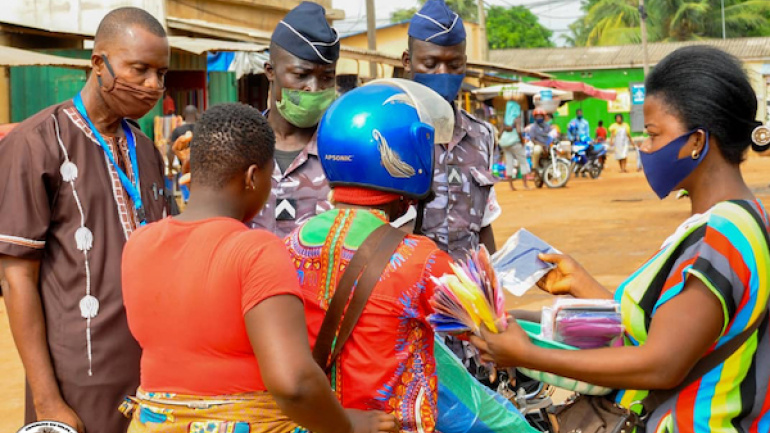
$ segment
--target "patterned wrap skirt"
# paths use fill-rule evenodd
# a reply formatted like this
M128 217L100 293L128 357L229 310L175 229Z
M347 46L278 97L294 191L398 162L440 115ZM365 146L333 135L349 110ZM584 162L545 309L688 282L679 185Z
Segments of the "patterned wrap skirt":
M266 392L260 392L220 396L189 396L170 393L146 392L139 388L136 397L127 397L119 411L132 420L127 433L299 433L307 431L298 426L282 412L272 396Z

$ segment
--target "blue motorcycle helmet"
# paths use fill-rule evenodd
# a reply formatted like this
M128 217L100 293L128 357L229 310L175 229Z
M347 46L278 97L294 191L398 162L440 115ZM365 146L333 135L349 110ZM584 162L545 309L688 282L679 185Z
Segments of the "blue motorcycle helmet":
M434 160L434 143L448 143L451 139L454 126L454 113L451 106L440 96L425 86L408 80L398 79L386 79L373 81L346 93L330 106L319 123L317 137L318 155L327 178L331 187L356 187L379 191L419 200L428 196L431 191Z

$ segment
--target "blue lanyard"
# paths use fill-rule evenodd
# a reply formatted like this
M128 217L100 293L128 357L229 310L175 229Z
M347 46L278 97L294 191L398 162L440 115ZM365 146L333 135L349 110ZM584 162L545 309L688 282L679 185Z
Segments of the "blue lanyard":
M146 218L140 191L139 188L139 176L134 135L124 118L120 121L127 140L129 157L131 162L135 183L130 180L126 174L116 162L113 153L102 136L89 118L82 100L81 94L79 92L74 98L74 105L80 114L93 132L103 151L118 174L124 188L132 200L137 213L137 217L141 226L146 224Z

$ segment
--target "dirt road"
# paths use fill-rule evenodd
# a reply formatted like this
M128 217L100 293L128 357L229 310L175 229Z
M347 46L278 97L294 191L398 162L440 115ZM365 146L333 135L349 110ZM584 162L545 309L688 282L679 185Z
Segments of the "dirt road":
M609 167L599 180L571 179L566 189L553 190L510 191L507 184L497 184L498 198L503 208L503 216L494 223L495 235L500 245L519 228L525 227L564 252L571 254L577 259L608 288L614 288L639 265L654 252L660 244L689 214L689 201L670 198L660 202L650 189L641 173L619 174L612 160ZM23 400L23 372L10 336L4 303L0 307L0 389L3 397L0 401L0 433L14 432L21 427ZM770 206L770 158L753 157L744 166L745 179L765 205ZM508 306L536 309L551 301L548 295L532 290L521 298L508 298ZM516 182L517 188L521 188L521 182Z

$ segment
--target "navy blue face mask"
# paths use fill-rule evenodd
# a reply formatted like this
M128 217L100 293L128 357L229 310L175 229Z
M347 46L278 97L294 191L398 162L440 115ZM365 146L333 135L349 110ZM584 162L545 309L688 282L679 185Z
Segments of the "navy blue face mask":
M679 159L679 153L689 139L699 129L695 129L675 139L665 146L653 152L648 153L643 151L639 152L645 176L652 189L660 199L667 197L671 191L692 173L702 161L709 150L709 134L706 130L705 146L697 159L689 156Z
M424 85L432 89L450 103L454 102L461 88L462 83L465 77L465 74L436 74L414 73L413 81Z

